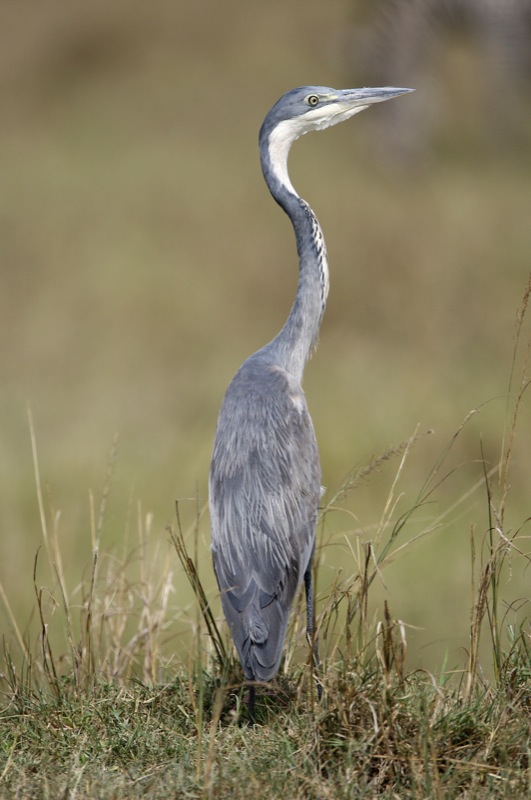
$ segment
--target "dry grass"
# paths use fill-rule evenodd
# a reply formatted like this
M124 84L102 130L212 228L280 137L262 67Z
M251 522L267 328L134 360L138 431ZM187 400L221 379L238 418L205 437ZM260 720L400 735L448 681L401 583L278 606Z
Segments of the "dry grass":
M165 797L170 784L175 796L220 797L278 796L279 791L292 797L511 798L529 791L531 651L527 601L517 598L505 608L499 597L504 564L528 566L526 520L515 532L503 528L509 502L510 462L526 385L527 355L521 376L512 375L513 388L499 469L478 465L492 523L485 536L485 553L477 555L472 534L469 654L460 668L443 666L439 672L409 671L407 653L410 624L393 616L387 599L377 614L370 614L374 584L384 580L389 564L404 557L424 537L442 532L446 513L436 513L428 524L418 518L449 476L445 464L453 446L466 427L466 419L440 456L409 511L398 513L402 475L419 435L377 458L366 469L350 475L321 511L320 552L331 546L325 523L333 507L350 492L358 479L390 460L399 463L373 539L352 554L359 569L348 577L339 575L319 597L318 630L323 658L319 679L324 691L319 703L308 657L300 658L304 615L297 609L289 632L283 669L277 680L259 693L257 730L245 730L244 688L239 668L199 574L199 544L204 512L198 507L193 525L184 531L177 505L177 526L168 532L182 568L174 577L172 551L166 548L163 560L149 550L149 524L138 511L138 544L118 560L102 553L100 540L115 455L113 450L98 512L92 514L92 565L73 593L67 585L59 539L49 528L43 505L36 445L34 449L37 496L42 509L42 542L52 584L39 585L37 552L33 580L39 632L35 645L13 615L2 588L13 634L3 640L0 783L7 796L124 797ZM169 598L175 581L187 578L196 600L189 613L191 633L188 659L175 659L168 635L177 622ZM479 657L479 641L484 636L495 667L492 680L487 679ZM529 346L522 338L530 282L519 315L515 350Z

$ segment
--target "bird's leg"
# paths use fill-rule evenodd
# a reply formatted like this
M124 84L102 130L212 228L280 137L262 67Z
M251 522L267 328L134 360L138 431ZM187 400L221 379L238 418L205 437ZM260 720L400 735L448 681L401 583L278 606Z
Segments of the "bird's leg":
M310 563L304 575L304 579L306 598L306 606L307 618L306 633L308 644L311 649L312 655L312 668L316 674L319 667L318 639L315 634L314 599L313 592L313 584L312 567ZM317 677L317 690L319 701L322 696L322 685Z
M255 686L252 684L250 684L248 694L248 708L249 722L249 726L254 726L255 722Z

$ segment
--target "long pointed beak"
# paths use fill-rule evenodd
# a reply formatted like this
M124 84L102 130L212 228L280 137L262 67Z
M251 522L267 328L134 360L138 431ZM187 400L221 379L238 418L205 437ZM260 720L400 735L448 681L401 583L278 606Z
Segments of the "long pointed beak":
M408 88L386 87L380 88L364 88L340 90L337 95L337 101L347 103L352 107L362 106L366 107L373 104L385 101L404 94L414 91L414 89Z

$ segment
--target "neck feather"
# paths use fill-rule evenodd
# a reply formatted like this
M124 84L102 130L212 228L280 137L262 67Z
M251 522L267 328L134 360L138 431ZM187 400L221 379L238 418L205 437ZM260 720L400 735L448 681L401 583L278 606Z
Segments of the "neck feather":
M269 189L274 198L290 218L295 234L299 259L299 277L296 297L287 320L280 332L265 348L279 365L301 380L305 365L316 342L327 299L329 287L329 277L326 247L322 231L317 218L308 203L297 194L291 183L287 168L287 157L292 143L300 134L296 126L289 122L278 125L272 132L261 130L260 147L263 174Z

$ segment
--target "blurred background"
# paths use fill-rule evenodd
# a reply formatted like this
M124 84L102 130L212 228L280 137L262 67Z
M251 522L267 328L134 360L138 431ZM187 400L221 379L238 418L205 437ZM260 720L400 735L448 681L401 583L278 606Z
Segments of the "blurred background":
M469 629L471 530L480 556L489 522L485 488L469 491L482 478L481 443L489 468L498 463L503 443L516 318L531 267L531 4L529 0L495 3L472 0L363 0L236 2L156 0L77 3L2 1L0 5L0 493L0 580L22 630L33 603L32 572L41 535L28 416L32 411L48 525L57 531L72 592L91 561L91 492L98 506L115 433L119 436L102 531L102 548L116 553L136 537L137 519L149 517L152 538L165 541L177 498L187 524L207 497L207 474L218 409L227 384L244 358L275 335L287 316L297 284L296 254L290 224L269 196L258 166L257 134L265 113L284 91L302 84L412 86L417 92L366 112L348 123L296 144L289 164L293 183L317 212L328 243L332 289L318 351L306 369L305 389L319 439L326 487L333 493L348 472L419 431L433 431L412 449L395 493L402 496L394 516L408 508L469 410L479 409L458 437L440 474L455 470L409 527L404 542L443 514L444 525L402 552L374 589L374 614L387 598L393 615L411 624L409 666L436 670L447 656L450 666L462 662ZM340 566L345 579L358 569L350 553L374 534L400 462L392 459L364 480L328 519L318 588L324 598ZM529 515L529 406L524 402L514 445L506 527L514 533ZM528 596L529 573L512 557L502 583L507 604ZM200 531L202 578L215 596L206 519ZM188 604L176 563L174 608ZM517 357L516 389L523 374ZM2 631L10 629L2 606Z

